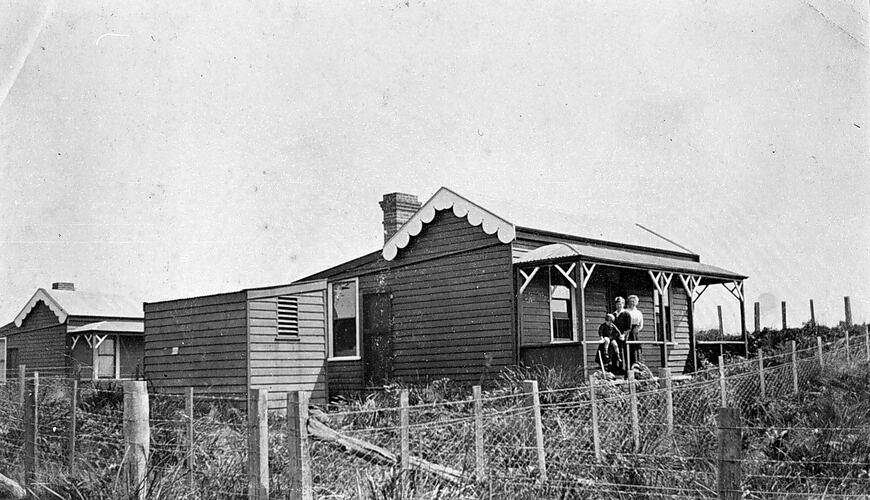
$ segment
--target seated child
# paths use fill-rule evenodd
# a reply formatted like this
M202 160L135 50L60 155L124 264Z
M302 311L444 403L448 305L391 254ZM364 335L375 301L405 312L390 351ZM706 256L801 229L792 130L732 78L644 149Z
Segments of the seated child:
M607 314L604 322L599 326L600 345L598 350L597 359L602 369L616 374L621 368L621 357L619 351L619 343L620 333L614 323L615 318L613 314Z

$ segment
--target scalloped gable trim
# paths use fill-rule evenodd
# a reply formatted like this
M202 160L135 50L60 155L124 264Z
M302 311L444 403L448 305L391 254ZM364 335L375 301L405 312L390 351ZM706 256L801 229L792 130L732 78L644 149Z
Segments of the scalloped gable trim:
M42 301L46 304L57 317L59 322L62 323L67 319L68 314L55 299L50 296L46 290L39 288L26 305L16 317L14 320L16 327L21 327L25 318L32 310L35 306L37 302Z
M421 232L424 225L430 223L434 218L437 211L451 209L455 216L466 219L474 227L481 226L485 233L491 235L497 234L500 241L506 244L512 242L516 236L516 230L515 225L465 198L442 186L385 244L382 251L382 255L385 260L391 261L396 257L398 250L406 247L410 243L411 237L416 236Z

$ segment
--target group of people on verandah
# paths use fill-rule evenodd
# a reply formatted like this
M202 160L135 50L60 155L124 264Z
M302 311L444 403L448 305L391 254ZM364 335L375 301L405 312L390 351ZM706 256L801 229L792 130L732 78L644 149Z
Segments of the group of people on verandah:
M624 375L633 363L643 363L642 352L639 344L631 344L627 342L639 340L639 333L643 328L643 315L637 306L639 300L636 295L629 295L627 301L621 297L615 298L615 310L611 313L606 314L605 321L599 327L600 344L597 353L597 360L602 370L617 375Z

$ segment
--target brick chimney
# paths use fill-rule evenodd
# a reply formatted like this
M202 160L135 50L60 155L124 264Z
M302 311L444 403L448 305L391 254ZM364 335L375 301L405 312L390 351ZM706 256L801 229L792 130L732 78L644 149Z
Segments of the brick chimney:
M52 285L52 290L75 291L74 283L70 282L53 282Z
M401 193L392 193L383 195L383 200L379 203L383 213L384 239L385 244L418 210L422 206L416 195Z

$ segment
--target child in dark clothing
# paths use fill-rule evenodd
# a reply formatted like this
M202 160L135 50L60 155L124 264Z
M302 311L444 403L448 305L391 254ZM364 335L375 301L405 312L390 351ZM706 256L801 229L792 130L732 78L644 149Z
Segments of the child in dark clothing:
M600 367L604 370L613 373L617 373L621 368L621 358L618 347L618 342L620 333L614 323L614 314L607 314L604 322L599 327L600 344L598 350L597 357Z

